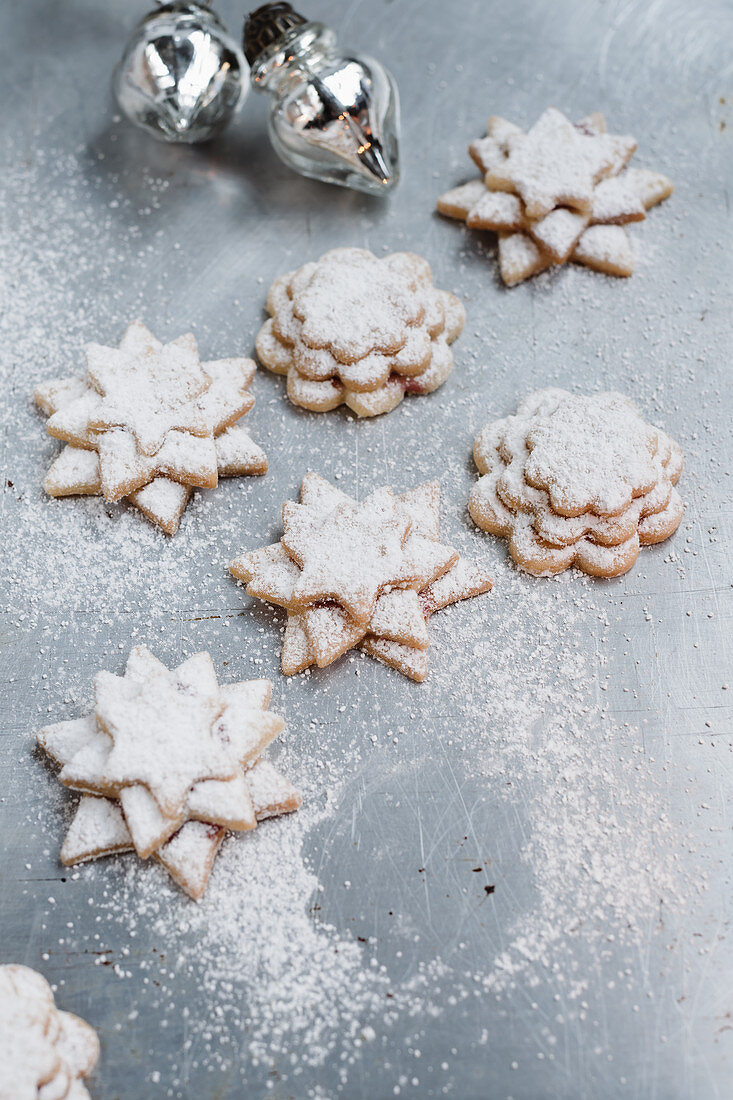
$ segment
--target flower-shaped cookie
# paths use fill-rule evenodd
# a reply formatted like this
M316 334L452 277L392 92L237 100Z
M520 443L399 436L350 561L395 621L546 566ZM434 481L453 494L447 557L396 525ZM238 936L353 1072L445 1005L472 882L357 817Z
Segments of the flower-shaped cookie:
M256 368L251 359L236 358L200 363L194 336L185 335L164 346L139 322L129 326L118 349L91 344L86 348L87 374L82 378L54 380L39 385L34 392L35 402L48 417L47 432L67 444L52 464L43 485L50 496L103 495L108 502L125 498L168 534L174 534L194 487L215 487L219 477L266 473L268 460L239 422L255 403L248 390Z
M95 680L95 711L87 717L47 726L38 733L38 743L60 767L60 782L84 793L61 850L62 862L69 865L117 852L135 850L142 860L153 854L190 896L197 899L204 893L213 862L226 830L249 831L263 818L296 810L301 800L297 791L261 754L284 727L283 719L267 711L272 687L266 679L219 686L209 654L195 654L171 672L143 645L131 650L123 678L101 671Z
M286 503L283 509L284 534L279 542L241 555L230 564L230 571L238 580L246 582L248 594L283 607L288 613L281 662L284 674L295 674L314 664L322 668L356 646L419 682L426 679L429 638L425 620L436 610L492 588L486 572L460 559L456 551L438 542L440 490L437 482L426 483L396 498L389 489L377 489L360 504L314 473L307 473L301 485L301 504Z
M549 267L571 260L611 275L626 276L633 274L633 257L624 224L645 219L646 211L668 197L674 188L668 178L651 170L626 167L637 146L633 138L607 134L603 116L595 112L573 125L558 111L550 107L527 133L496 115L489 119L487 136L470 143L469 153L483 176L443 194L436 205L441 214L467 222L468 227L495 231L499 238L498 252L501 277L506 285L513 285Z
M370 417L393 410L406 394L427 394L445 382L454 364L449 345L461 332L466 318L463 306L453 294L433 288L430 266L416 254L398 252L379 259L370 252L354 248L337 248L274 281L266 300L270 317L258 334L255 351L264 366L276 373L286 375L288 396L295 404L312 411L325 412L345 403L358 417Z
M682 518L683 504L674 486L680 477L684 458L678 445L661 430L644 423L635 405L623 395L611 392L579 397L560 389L545 389L532 394L521 403L515 415L489 423L475 439L474 458L481 475L470 496L469 511L477 525L488 532L508 537L511 556L520 567L537 576L555 574L573 565L593 576L612 577L627 572L636 561L640 546L661 542L675 532Z
M0 966L0 1097L15 1100L91 1100L82 1079L91 1073L99 1057L99 1043L95 1032L87 1023L74 1015L56 1008L53 993L47 981L35 971L22 965L10 964Z

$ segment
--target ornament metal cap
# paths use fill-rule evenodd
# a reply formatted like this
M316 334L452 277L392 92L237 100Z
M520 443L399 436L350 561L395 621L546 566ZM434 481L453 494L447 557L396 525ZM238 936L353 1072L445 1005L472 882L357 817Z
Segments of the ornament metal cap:
M399 108L397 88L391 75L376 59L358 54L341 54L333 30L318 22L308 21L283 0L273 0L250 13L245 22L243 36L244 53L251 67L251 82L256 90L269 93L273 98L269 118L270 137L278 154L288 165L303 175L382 196L399 180L398 153Z
M293 27L305 24L307 20L294 10L291 4L280 0L272 0L249 14L246 19L243 32L243 46L246 59L251 66L264 50L275 42Z

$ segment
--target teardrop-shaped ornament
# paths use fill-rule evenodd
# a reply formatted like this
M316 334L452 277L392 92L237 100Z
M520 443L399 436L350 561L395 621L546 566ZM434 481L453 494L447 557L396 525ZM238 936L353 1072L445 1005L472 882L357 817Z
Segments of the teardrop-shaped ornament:
M269 130L274 147L284 162L303 175L382 196L399 181L399 101L395 80L379 61L361 54L340 52L334 32L321 23L307 21L286 2L267 3L248 16L244 30L244 51L251 68L252 86L273 96L269 116Z
M157 138L169 142L197 143L209 140L227 124L243 102L249 87L249 69L241 49L217 15L209 9L207 1L174 0L161 5L142 19L131 37L113 74L113 89L120 107L128 119Z

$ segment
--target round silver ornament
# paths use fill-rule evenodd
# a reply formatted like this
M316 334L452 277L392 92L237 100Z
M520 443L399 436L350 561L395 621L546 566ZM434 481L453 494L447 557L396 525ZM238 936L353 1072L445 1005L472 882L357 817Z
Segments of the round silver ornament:
M218 16L208 8L208 1L175 0L160 5L141 20L128 43L113 75L113 89L120 107L128 119L160 140L171 142L197 143L210 139L227 124L241 105L248 89L248 65L238 44L229 34Z

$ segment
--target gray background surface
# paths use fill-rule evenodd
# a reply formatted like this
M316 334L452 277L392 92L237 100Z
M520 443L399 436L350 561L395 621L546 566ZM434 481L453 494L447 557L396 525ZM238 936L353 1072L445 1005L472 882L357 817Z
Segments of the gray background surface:
M159 146L115 117L108 76L142 3L13 1L2 5L3 198L2 687L0 709L0 959L34 965L59 986L58 999L98 1027L104 1054L90 1090L95 1098L289 1096L617 1097L710 1099L731 1094L729 822L731 727L730 264L730 3L671 0L315 3L306 9L394 70L402 95L402 185L384 204L298 178L278 162L265 139L265 102L252 94L239 121L211 148L188 150ZM194 328L205 358L251 350L270 279L337 244L420 251L434 267L436 284L461 294L469 317L444 388L371 423L302 413L287 404L281 379L258 373L252 431L271 457L266 480L232 482L196 501L172 543L129 514L93 501L45 502L39 485L54 449L27 397L37 379L77 371L84 341L116 342L127 322L139 315L163 338ZM283 843L276 875L307 867L317 893L293 898L322 941L356 956L355 996L323 1024L323 1055L283 1001L277 1005L286 1041L265 1035L255 1059L248 1037L279 989L265 991L267 931L305 983L313 979L277 908L260 910L246 975L216 992L210 965L221 915L203 907L189 928L190 905L151 868L127 871L112 863L69 875L56 860L70 802L31 746L40 722L84 713L97 669L119 670L132 641L141 638L169 662L208 647L224 679L247 676L256 656L288 721L286 767L307 793L302 821L273 822L258 849L230 841L213 876L236 876L249 855ZM437 475L443 484L444 537L493 569L495 593L435 618L429 682L414 686L376 663L357 661L287 682L279 675L276 618L243 597L222 568L235 553L277 537L279 510L310 466L357 494L389 481L397 490ZM684 445L686 518L672 543L644 552L635 570L617 582L594 583L570 574L550 583L520 576L507 565L504 543L476 532L466 514L472 438L488 417L508 414L526 391L545 384L623 389ZM551 102L574 117L596 108L640 142L636 161L674 177L675 196L631 231L639 252L639 271L627 282L566 268L508 292L498 282L491 240L435 216L435 195L473 174L464 149L495 112L527 125ZM535 924L543 948L497 985L495 958L508 949L516 959ZM209 1041L201 1024L222 1002L232 1014ZM359 998L372 970L383 976L388 1000ZM149 900L160 891L130 937L135 890ZM218 7L233 29L243 13L228 1Z

